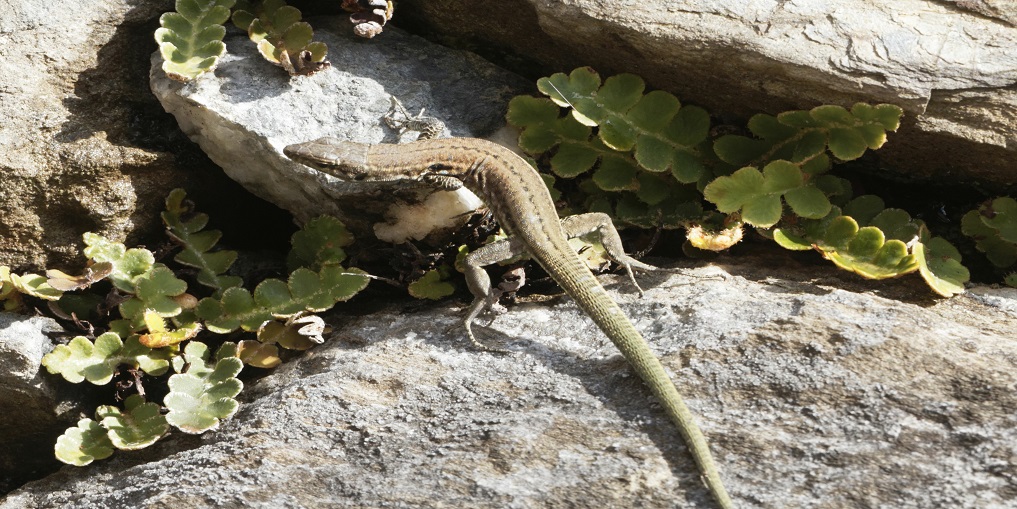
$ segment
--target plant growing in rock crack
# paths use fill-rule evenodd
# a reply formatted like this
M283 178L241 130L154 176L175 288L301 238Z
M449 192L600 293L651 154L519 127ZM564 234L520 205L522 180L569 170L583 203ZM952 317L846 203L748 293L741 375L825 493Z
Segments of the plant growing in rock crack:
M974 240L976 249L984 254L991 264L1000 269L1012 269L1017 263L1017 200L1010 197L998 197L982 204L978 209L967 212L962 219L962 229L963 233ZM1011 272L1005 276L1004 281L1010 286L1017 287L1017 272Z
M48 282L46 277L31 273L19 275L11 272L10 267L6 266L0 266L0 300L3 304L2 311L12 311L22 306L22 296L26 295L49 301L61 299L63 292L51 286Z
M70 317L80 324L88 309L105 300L121 302L103 324L102 313L89 328L106 329L93 338L81 334L43 357L43 367L70 382L104 385L125 374L133 377L136 393L126 396L123 407L100 405L93 418L85 418L59 438L54 452L62 462L80 466L110 456L115 449L131 450L149 446L173 428L192 434L214 429L236 412L242 383L236 378L245 364L269 368L280 363L278 346L299 351L323 342L324 322L312 313L325 310L359 292L368 282L365 272L340 265L345 259L343 248L354 240L339 221L329 217L313 220L293 236L294 248L289 260L293 270L286 282L270 278L248 292L238 277L225 274L237 257L235 252L214 249L222 234L216 230L206 230L208 216L193 211L182 190L171 191L162 216L170 238L182 248L174 258L182 274L191 274L199 286L193 289L170 267L157 261L148 249L127 247L90 232L84 235L90 266L82 276L71 276L58 271L48 271L49 279L30 275L17 276L2 267L0 293L9 303L18 295L47 300L58 316ZM141 376L166 377L169 392L160 404L146 400ZM107 299L68 300L72 293L104 281L111 287ZM238 328L258 332L254 339L244 339L239 344L215 338ZM207 340L220 343L214 356ZM209 293L201 301L188 291Z
M885 209L875 196L853 199L849 181L829 173L835 163L853 160L884 145L887 133L897 130L902 111L898 106L857 103L849 109L831 105L773 115L757 114L748 121L749 136L730 134L712 137L710 115L701 108L682 104L671 94L661 91L646 92L643 80L628 73L603 80L590 68L578 68L568 75L560 73L538 80L538 89L549 98L522 96L512 99L507 116L509 123L521 129L518 145L530 155L547 158L555 177L577 180L564 195L571 207L608 213L619 222L642 227L685 228L689 231L689 248L723 250L740 241L744 224L788 249L813 249L846 270L877 279L919 272L934 291L946 297L961 292L969 276L958 251L946 240L931 235L924 223L901 210Z
M310 75L329 67L330 63L326 60L327 48L324 43L312 41L313 31L309 24L301 21L302 13L282 0L177 0L174 12L165 13L160 18L160 28L155 31L155 38L164 60L162 67L169 77L177 81L188 82L203 74L213 70L226 52L226 47L223 41L226 33L225 22L232 18L234 25L247 33L265 59L284 69L291 75ZM371 38L381 33L385 24L392 18L394 6L390 0L343 0L340 7L351 13L350 21L354 26L353 31L358 37Z

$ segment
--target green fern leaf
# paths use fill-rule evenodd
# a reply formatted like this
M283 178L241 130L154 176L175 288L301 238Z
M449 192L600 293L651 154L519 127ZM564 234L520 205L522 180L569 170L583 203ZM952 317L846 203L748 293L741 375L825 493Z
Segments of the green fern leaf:
M107 435L107 431L97 422L88 418L79 420L77 427L68 428L57 440L55 447L55 457L62 462L76 466L85 466L96 460L105 459L112 455L114 448L112 443Z
M220 349L214 362L209 363L210 353L203 343L192 341L186 347L184 357L187 364L183 372L171 376L168 383L170 390L164 400L164 404L169 410L165 418L168 423L187 433L196 434L217 428L223 420L230 418L238 408L239 404L234 398L242 390L243 384L236 376L243 369L243 363L236 355L236 344L226 342Z
M135 394L128 397L125 401L125 407L123 411L114 406L100 406L96 412L97 418L108 431L107 435L112 445L121 450L134 450L146 447L154 443L168 431L169 427L164 416L160 414L160 405L153 403L146 403L142 396Z
M170 78L181 81L189 81L214 68L225 51L223 40L225 33L225 27L221 25L228 19L235 0L176 0L176 12L165 13L160 18L161 28L156 30L155 37L164 60L162 68Z

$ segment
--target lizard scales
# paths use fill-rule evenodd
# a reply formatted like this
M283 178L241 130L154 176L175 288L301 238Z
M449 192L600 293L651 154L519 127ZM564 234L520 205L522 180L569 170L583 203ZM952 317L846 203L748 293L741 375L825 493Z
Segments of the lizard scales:
M390 181L407 180L421 181L440 188L449 189L465 186L484 201L500 225L515 242L521 242L527 254L534 258L610 339L659 401L680 432L692 455L709 490L722 508L734 507L720 478L705 438L669 376L644 339L567 242L568 235L560 222L549 191L537 172L522 158L507 148L485 140L469 138L424 139L404 144L383 144L371 145L323 138L315 141L287 146L284 151L291 159L346 180ZM467 319L467 332L473 340L470 324L479 311L477 303ZM490 287L478 290L475 283L468 279L471 289L481 302L479 292L490 291ZM617 235L612 225L607 233Z

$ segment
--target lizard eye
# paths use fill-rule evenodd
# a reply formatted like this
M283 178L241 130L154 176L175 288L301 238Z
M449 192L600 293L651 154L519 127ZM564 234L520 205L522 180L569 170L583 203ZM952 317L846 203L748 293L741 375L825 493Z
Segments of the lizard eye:
M440 172L449 168L449 166L441 163L434 163L434 164L429 165L428 170L432 172Z

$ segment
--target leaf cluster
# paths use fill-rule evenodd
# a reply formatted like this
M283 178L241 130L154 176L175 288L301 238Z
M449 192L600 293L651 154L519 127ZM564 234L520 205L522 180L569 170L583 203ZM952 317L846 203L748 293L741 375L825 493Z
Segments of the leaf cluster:
M243 369L243 363L236 355L236 344L228 342L221 346L212 360L210 351L204 343L193 341L187 344L183 355L174 359L174 366L178 373L169 378L170 393L164 398L164 404L168 410L166 421L170 424L187 433L196 434L217 428L222 420L228 419L237 411L239 404L234 398L243 389L243 383L235 377Z
M323 42L312 42L313 33L310 25L301 21L301 12L280 0L176 0L174 12L164 13L160 18L160 26L154 34L164 60L162 67L169 77L178 81L186 82L214 69L227 50L223 41L226 31L224 23L232 17L234 24L246 32L264 58L283 68L291 75L309 75L330 66L326 60L327 48Z
M874 106L858 102L850 110L834 105L819 106L810 110L798 110L785 112L776 116L758 114L749 119L748 128L753 137L729 134L719 137L714 143L714 151L721 160L736 167L755 166L770 161L785 159L801 165L806 173L813 174L821 173L829 169L831 162L829 155L841 161L849 161L859 158L868 150L876 150L886 142L886 131L896 131L903 111L895 105L883 104Z
M453 294L456 287L447 281L451 271L444 265L438 268L429 270L421 277L408 285L408 290L411 295L416 298L438 300Z
M19 275L11 272L10 267L6 266L0 266L0 305L0 310L11 311L20 308L23 303L22 294L50 301L58 300L64 293L48 284L47 278L36 274L27 274Z
M238 257L236 252L215 249L222 233L206 229L208 216L194 212L182 189L170 192L162 215L169 237L182 248L173 259L207 296L200 300L188 292L189 284L147 249L127 247L90 232L84 235L89 266L81 276L71 276L58 271L47 271L47 277L13 275L6 267L0 268L0 293L7 302L22 294L64 301L72 292L106 279L113 290L101 301L120 302L108 323L108 329L94 338L78 336L43 357L42 365L71 383L109 384L120 371L142 372L151 376L164 376L172 365L175 372L168 380L170 391L161 404L146 402L138 395L127 398L124 410L110 405L98 408L95 420L86 419L63 434L55 450L59 460L79 466L109 456L113 450L145 447L159 438L172 426L192 434L215 428L237 410L235 397L243 386L236 377L244 363L267 368L279 363L278 347L301 351L323 342L324 320L310 313L323 311L366 287L368 279L362 270L341 266L346 257L343 248L354 240L342 223L333 218L316 218L291 238L294 247L288 261L296 267L285 282L274 278L262 282L250 293L239 278L224 274ZM202 330L223 334L239 328L257 332L257 339L223 344L213 359L206 344L194 340Z
M327 46L321 42L312 42L313 30L309 24L301 21L301 11L286 4L284 0L238 0L232 18L233 23L239 28L247 32L251 40L256 43L259 53L268 61L283 68L291 75L309 75L328 67L329 63L325 60L327 53Z
M1009 197L999 197L984 203L976 210L969 211L962 217L962 232L974 240L978 251L985 253L988 260L995 266L1001 268L1007 268L1017 264L1017 201Z
M81 419L76 427L69 428L57 440L55 451L56 457L62 462L77 466L85 466L96 460L108 458L116 449L127 450L138 450L154 443L169 431L169 425L158 404L145 401L144 397L134 394L125 399L124 409L109 405L100 406L96 411L95 420L87 418Z
M940 237L931 236L924 222L911 216L904 210L885 207L883 200L875 195L864 195L851 200L842 208L834 206L829 214L820 219L802 220L796 224L774 229L771 233L774 240L783 247L794 250L814 249L839 267L870 279L886 279L918 271L935 292L948 297L963 291L963 283L969 279L969 271L960 264L962 256L950 243Z
M210 331L223 334L242 328L246 331L256 331L264 322L278 318L284 318L302 312L320 312L331 308L335 303L347 300L364 288L369 281L364 272L355 268L345 268L335 265L327 265L317 272L304 268L300 268L291 273L287 280L267 279L258 284L253 292L237 287L226 290L220 299L210 297L201 300L196 309L197 316L203 320Z
M677 227L685 221L703 216L693 184L699 183L707 174L701 159L710 124L709 115L700 107L683 105L671 94L661 91L643 92L646 84L637 76L624 74L608 78L601 87L600 77L588 68L579 68L567 76L560 73L538 81L538 88L551 99L518 96L510 102L507 121L522 130L519 139L520 148L529 153L537 154L556 149L550 160L551 171L557 176L570 179L590 172L590 178L580 185L589 199L583 209L606 212L628 223ZM560 106L571 106L570 114L559 117Z
M287 259L288 267L292 270L303 267L313 270L320 270L324 266L341 264L346 258L346 254L343 248L353 243L354 238L342 222L331 216L321 216L308 221L301 230L295 232L291 238L291 250Z
M160 214L166 227L169 237L183 248L174 258L177 263L198 269L197 282L214 290L218 296L225 289L242 285L240 277L224 275L237 259L237 251L222 250L214 252L209 252L221 238L221 232L217 230L204 230L208 222L208 216L203 213L192 213L192 206L185 203L185 192L181 189L173 189L165 200L166 209Z
M0 310L11 311L22 307L23 303L22 295L29 296L53 303L57 303L56 310L65 307L74 307L72 300L65 292L87 288L93 284L107 277L112 270L112 264L101 262L92 264L86 268L83 274L76 276L69 275L60 270L52 269L46 271L46 277L31 273L19 275L12 273L9 267L0 265Z
M333 217L323 216L307 222L302 230L295 232L291 239L292 249L288 257L288 263L293 270L286 281L278 279L267 279L258 284L252 293L243 287L227 288L219 298L204 298L197 304L196 313L211 331L224 334L240 328L246 331L259 331L271 320L298 317L304 313L325 311L337 303L347 300L364 288L369 280L364 272L355 268L344 268L341 264L346 258L344 248L355 240L342 223Z
M50 373L59 374L66 380L73 383L79 383L86 380L95 385L102 385L110 382L117 366L124 365L141 369L151 375L160 375L166 372L169 365L168 359L171 353L165 350L154 350L141 344L137 335L129 336L125 343L116 332L107 332L98 336L94 342L83 336L77 336L65 345L58 345L42 358L42 364Z
M353 268L343 268L341 264L346 258L345 248L355 240L342 222L332 216L322 216L309 221L291 237L291 250L286 261L292 272L287 282L276 279L264 280L252 293L242 289L232 289L218 301L206 299L199 303L198 313L204 317L213 331L223 333L241 328L246 331L257 331L256 339L240 341L237 354L245 364L261 368L272 368L283 362L279 347L291 350L305 350L324 341L321 335L326 326L321 318L310 313L322 311L339 302L347 300L365 287L369 280L363 271Z
M713 134L709 114L696 106L682 105L677 98L661 90L645 93L645 83L635 75L623 74L603 80L589 68L577 68L568 75L560 73L538 80L538 89L548 98L516 97L510 103L507 121L520 129L519 146L531 155L547 154L551 170L558 178L579 180L565 196L570 202L583 201L582 209L608 213L618 221L642 227L687 227L695 249L724 250L740 240L741 224L748 224L788 249L815 249L840 267L868 278L894 277L918 271L935 291L947 296L961 291L969 276L955 248L942 238L932 237L921 221L911 219L904 211L883 208L867 196L853 202L850 182L828 173L835 163L857 159L869 150L879 149L899 126L902 110L895 105L858 103L850 108L830 105L772 115L757 114L748 121L746 134Z
M318 315L298 313L282 321L275 320L266 322L258 329L256 340L243 340L238 345L238 355L245 364L255 367L264 368L272 368L283 362L279 347L291 350L302 351L324 342L322 335L327 327L323 320Z
M720 161L738 169L729 175L719 176L703 189L704 197L725 214L737 213L745 223L762 228L773 227L784 215L783 205L787 205L793 214L803 218L816 219L826 216L834 204L830 201L850 196L850 187L846 180L824 174L830 169L833 160L848 161L861 157L866 150L879 148L886 142L886 132L897 130L902 111L899 107L885 104L874 106L858 102L850 110L831 105L782 113L776 116L757 114L748 121L748 129L755 136L724 135L714 141L713 149ZM762 172L755 168L764 164Z
M219 350L213 363L209 363L209 349L202 343L194 341L188 344L183 355L173 358L173 365L177 373L169 377L170 392L163 401L169 412L163 415L159 404L147 402L143 396L134 394L126 398L123 409L110 405L102 405L96 410L95 419L84 418L58 438L55 448L56 457L62 462L77 466L85 466L95 460L110 457L115 449L136 450L153 444L167 433L171 425L187 433L198 433L217 428L221 421L230 417L236 412L239 404L234 398L244 386L236 377L242 368L242 363L235 355L235 344L227 342ZM163 360L162 371L166 370L170 363ZM108 340L102 343L113 345Z
M83 235L85 245L84 254L94 263L105 263L112 266L108 277L115 289L127 297L118 306L122 319L112 322L110 327L124 336L146 329L145 314L151 312L165 318L174 318L182 314L185 306L192 307L193 296L186 293L187 283L175 275L171 269L160 263L156 263L154 255L151 251L141 248L127 249L124 245L90 232ZM189 323L188 317L183 317L182 323Z

